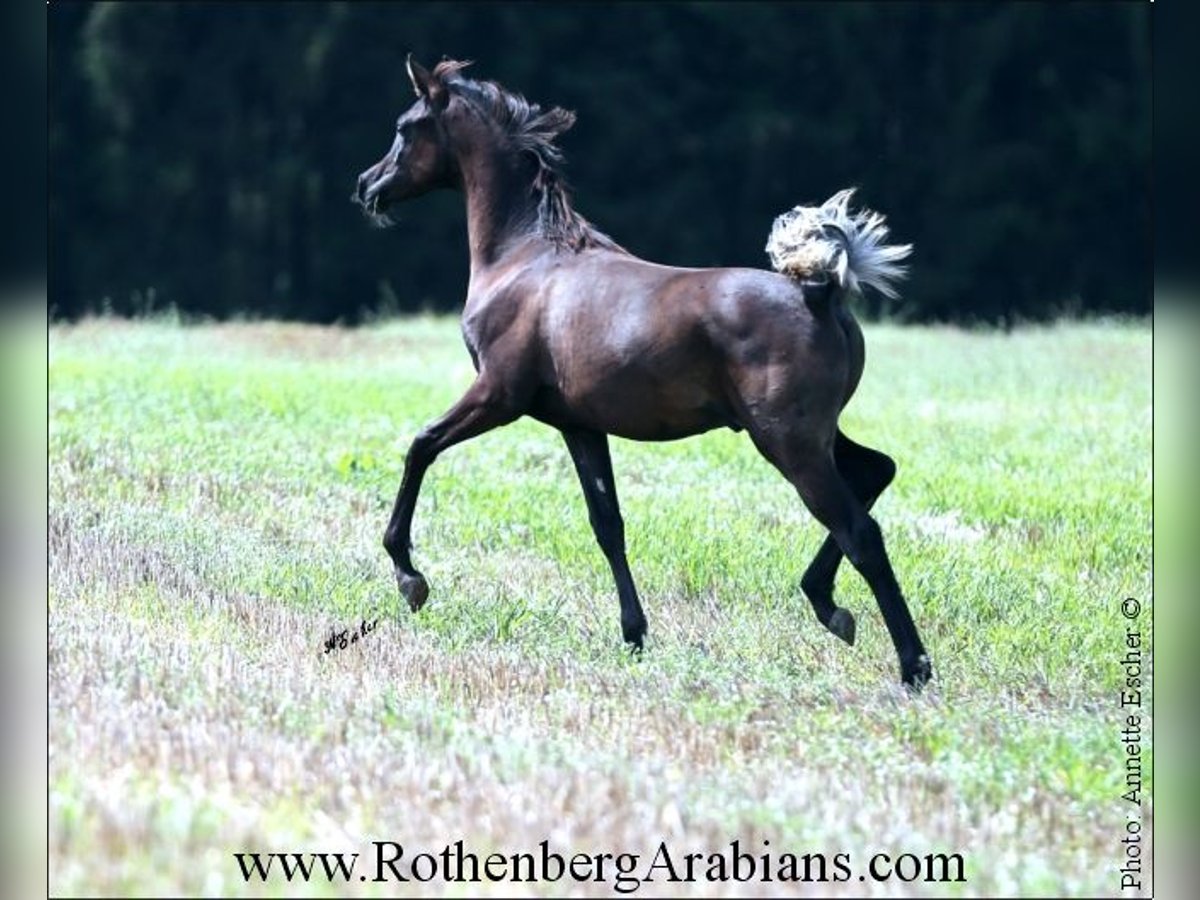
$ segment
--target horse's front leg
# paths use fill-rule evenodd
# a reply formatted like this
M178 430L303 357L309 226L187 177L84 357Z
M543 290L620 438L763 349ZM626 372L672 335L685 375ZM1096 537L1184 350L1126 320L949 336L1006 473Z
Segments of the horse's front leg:
M625 640L636 651L641 651L647 627L646 617L640 604L625 554L624 525L619 509L606 434L587 430L561 429L583 488L591 524L599 544L609 563L616 581L620 602L622 631Z
M414 440L407 454L403 476L383 544L394 564L399 590L414 612L421 608L428 596L428 587L425 579L413 566L410 556L412 519L424 474L440 453L457 444L515 420L520 414L496 386L482 374L454 406L445 415L423 428Z

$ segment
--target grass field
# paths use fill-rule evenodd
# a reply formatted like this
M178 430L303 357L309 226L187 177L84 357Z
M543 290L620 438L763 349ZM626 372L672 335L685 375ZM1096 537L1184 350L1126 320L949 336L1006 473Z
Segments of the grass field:
M561 852L719 851L735 838L752 851L849 853L853 877L842 885L697 884L694 893L1116 894L1126 817L1118 693L1125 679L1123 597L1138 597L1148 661L1151 599L1151 355L1148 325L1065 325L1003 333L869 326L867 375L842 421L847 433L896 457L899 478L874 510L935 666L935 683L916 700L903 695L887 631L861 578L843 567L837 595L859 618L858 645L848 648L819 627L797 585L823 535L790 488L741 435L723 431L668 445L612 444L631 562L651 624L646 656L634 662L622 652L616 598L565 449L556 433L526 420L450 451L430 471L416 516L413 557L431 582L430 604L415 617L401 604L380 541L410 439L466 387L473 375L454 320L415 318L353 331L261 323L200 326L96 320L50 329L50 812L52 894L474 894L488 886L421 884L243 882L232 852L357 850L379 839L434 852L460 838L475 852L534 850L544 838ZM858 881L872 853L963 853L965 884ZM378 618L377 629L345 650L323 651L329 633ZM529 893L611 894L613 883L524 885ZM638 894L677 893L661 874ZM1152 754L1147 738L1143 773L1150 788Z

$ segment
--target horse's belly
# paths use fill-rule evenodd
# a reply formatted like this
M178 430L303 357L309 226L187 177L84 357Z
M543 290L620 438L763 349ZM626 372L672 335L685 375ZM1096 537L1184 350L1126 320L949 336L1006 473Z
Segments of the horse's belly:
M584 303L569 295L557 298L559 304L548 308L545 330L548 345L546 381L562 414L580 425L635 440L671 440L734 424L723 390L723 363L713 351L695 306L675 297L668 302L643 285L609 284L605 293Z
M553 408L570 423L633 440L658 441L679 439L721 427L739 427L727 405L709 379L696 372L671 373L672 377L639 370L635 366L589 372L589 377L565 384L550 393Z

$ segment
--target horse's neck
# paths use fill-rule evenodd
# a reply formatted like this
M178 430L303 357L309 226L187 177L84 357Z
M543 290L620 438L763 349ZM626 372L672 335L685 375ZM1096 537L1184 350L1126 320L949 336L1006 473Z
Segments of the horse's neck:
M463 184L466 196L468 236L472 276L497 264L506 253L536 232L538 220L538 199L532 189L532 176L519 161L493 154L478 156L462 162Z

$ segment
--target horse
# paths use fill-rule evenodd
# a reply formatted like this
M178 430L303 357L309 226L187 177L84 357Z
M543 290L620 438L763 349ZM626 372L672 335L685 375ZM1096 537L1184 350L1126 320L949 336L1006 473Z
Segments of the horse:
M410 445L384 542L402 596L415 613L427 602L429 584L411 561L411 525L423 477L437 457L451 447L527 416L559 430L573 462L596 539L616 582L623 639L634 653L641 652L648 624L626 557L624 528L609 452L608 435L639 441L673 441L723 427L746 432L757 451L792 484L806 507L828 533L799 584L818 619L833 635L853 646L856 626L852 613L834 603L834 580L843 555L865 579L879 607L898 656L902 684L917 692L932 676L932 667L894 573L870 506L894 479L896 465L888 455L850 440L837 421L858 385L864 368L864 339L846 303L866 287L894 297L912 246L887 244L888 227L879 213L849 208L853 189L840 191L819 207L798 206L775 220L766 247L774 271L749 268L678 268L641 260L601 232L574 209L562 176L563 155L555 139L574 124L575 114L556 106L546 109L495 83L464 76L465 62L445 59L429 71L409 56L405 67L417 99L396 121L394 138L383 157L360 174L351 198L377 226L393 225L396 205L436 189L458 189L465 195L471 273L460 328L477 377L448 412L422 428Z

